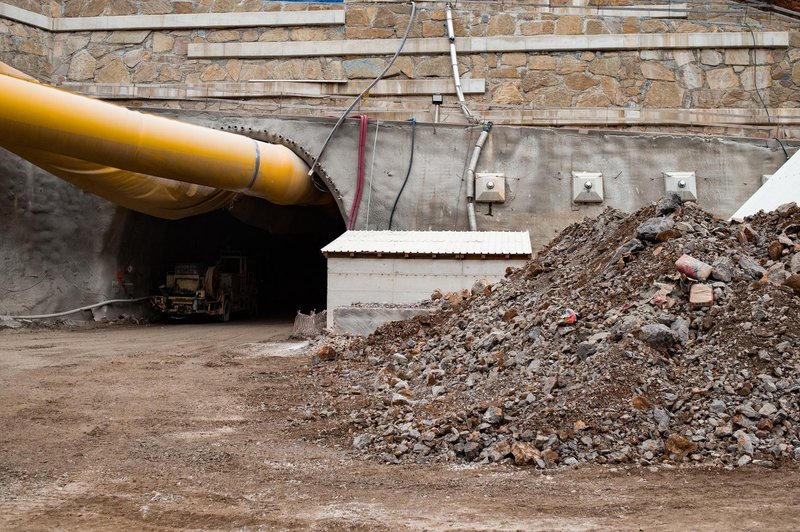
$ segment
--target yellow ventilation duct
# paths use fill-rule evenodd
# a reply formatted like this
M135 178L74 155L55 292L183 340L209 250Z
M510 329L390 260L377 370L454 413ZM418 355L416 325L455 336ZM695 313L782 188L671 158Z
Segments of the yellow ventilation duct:
M317 190L308 174L308 165L288 148L258 141L242 136L141 113L100 101L76 95L14 76L7 70L0 70L0 145L48 171L82 188L128 208L161 217L174 219L210 211L228 204L236 193L259 197L280 205L320 204L330 200L330 196Z

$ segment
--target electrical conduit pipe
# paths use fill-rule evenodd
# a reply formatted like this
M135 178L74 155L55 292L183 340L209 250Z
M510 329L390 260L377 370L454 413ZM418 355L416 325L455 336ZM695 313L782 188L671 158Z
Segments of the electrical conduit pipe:
M457 55L455 43L455 36L453 24L452 8L449 2L446 6L446 25L449 42L451 63L455 88L460 107L468 120L473 121L475 118L467 106L464 95L459 72Z
M467 183L467 208L470 231L477 231L477 223L475 209L475 189L476 185L475 178L475 170L480 157L482 148L485 142L488 137L492 127L492 122L486 122L474 147L470 161L466 171L465 176Z

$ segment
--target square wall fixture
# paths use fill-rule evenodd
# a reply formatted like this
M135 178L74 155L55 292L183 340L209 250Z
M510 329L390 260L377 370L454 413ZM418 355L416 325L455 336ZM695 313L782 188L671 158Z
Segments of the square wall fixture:
M500 203L505 202L505 178L503 173L477 173L475 179L475 201L482 203Z
M584 172L578 172L572 171L572 178L573 203L602 203L604 200L604 193L602 173Z
M665 191L667 195L676 194L684 201L697 201L696 176L694 172L664 172L665 184Z

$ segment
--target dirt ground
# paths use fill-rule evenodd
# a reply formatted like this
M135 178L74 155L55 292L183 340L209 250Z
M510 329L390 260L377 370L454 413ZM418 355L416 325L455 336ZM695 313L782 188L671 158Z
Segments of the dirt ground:
M287 341L291 324L270 322L84 328L73 330L0 331L0 529L199 529L512 530L780 530L800 530L800 469L769 470L750 466L733 472L702 469L622 469L595 467L542 472L501 466L391 466L356 459L348 452L342 419L306 420L302 414L306 390L298 384L309 360L301 343Z

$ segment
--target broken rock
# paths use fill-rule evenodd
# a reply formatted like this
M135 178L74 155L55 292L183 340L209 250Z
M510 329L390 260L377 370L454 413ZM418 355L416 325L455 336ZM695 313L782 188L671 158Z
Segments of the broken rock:
M713 289L711 286L704 284L695 284L691 286L689 300L691 305L696 308L699 307L709 307L713 305L714 301L714 294Z

